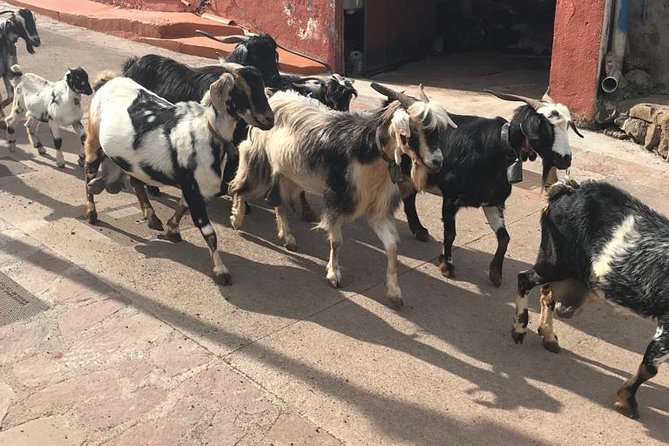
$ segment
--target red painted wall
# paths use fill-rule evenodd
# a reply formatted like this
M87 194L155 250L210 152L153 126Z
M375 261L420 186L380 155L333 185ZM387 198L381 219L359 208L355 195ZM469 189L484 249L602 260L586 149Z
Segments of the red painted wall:
M575 116L582 119L591 120L595 113L600 70L599 63L600 47L606 0L557 0L550 79L551 95L553 99L567 105Z
M341 8L339 0L280 0L271 2L254 0L213 0L208 10L219 16L234 20L239 24L250 28L250 31L269 33L282 45L327 62L335 69L340 68L339 53L341 30L340 18L336 15L335 11Z

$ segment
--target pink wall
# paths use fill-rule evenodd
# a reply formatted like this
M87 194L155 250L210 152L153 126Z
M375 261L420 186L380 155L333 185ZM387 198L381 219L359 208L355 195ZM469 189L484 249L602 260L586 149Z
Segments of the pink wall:
M606 0L557 0L550 79L551 95L553 99L567 105L575 116L582 119L591 120L595 113L600 69L599 65L600 45L606 4Z
M97 2L125 8L162 11L171 12L184 12L188 10L186 6L182 4L180 0L92 0Z
M341 44L340 17L334 12L340 8L340 0L279 0L275 1L241 0L213 0L209 10L219 16L234 20L239 24L249 27L251 31L269 33L282 45L327 62L336 70L339 66L339 48Z

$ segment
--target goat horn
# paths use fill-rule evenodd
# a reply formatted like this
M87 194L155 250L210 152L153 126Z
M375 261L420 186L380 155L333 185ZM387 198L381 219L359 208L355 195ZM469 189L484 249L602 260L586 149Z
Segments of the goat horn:
M3 10L5 11L0 11L0 15L9 14L15 15L15 11L11 10Z
M383 85L373 82L370 86L376 91L390 99L394 100L398 100L405 109L409 107L418 100L403 93L398 92L387 87Z
M580 138L584 138L584 137L579 131L577 127L574 122L570 120L569 123L569 124L572 129Z
M195 32L218 42L231 44L236 43L245 42L249 40L249 36L241 35L237 35L227 36L223 38L215 36L205 31L201 30L196 30Z
M534 99L523 96L513 94L501 93L497 92L487 89L483 91L490 93L503 100L512 101L519 101L524 102L535 110L537 110L543 106L544 104L541 100Z
M421 100L426 103L429 103L430 100L429 99L424 91L424 89L422 84L423 83L419 84L419 95Z
M548 86L542 98L542 101L546 102L555 103L555 102L550 95L550 86Z

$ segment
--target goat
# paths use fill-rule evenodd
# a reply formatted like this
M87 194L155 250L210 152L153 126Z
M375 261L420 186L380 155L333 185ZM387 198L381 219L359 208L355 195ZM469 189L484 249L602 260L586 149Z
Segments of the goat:
M345 78L338 74L333 74L330 78L326 79L319 77L304 77L296 75L281 74L278 80L270 90L273 94L276 91L294 90L304 96L313 98L326 105L333 110L346 111L350 110L350 104L353 98L358 96L358 92L353 86L354 80Z
M451 123L446 109L440 105L408 100L394 102L381 109L364 114L333 111L314 99L302 97L295 92L279 92L269 99L275 114L275 125L271 131L251 130L248 137L239 147L240 163L236 176L230 184L229 192L233 197L232 226L239 230L243 220L246 197L268 195L268 200L275 208L279 237L289 251L296 248L295 238L291 233L282 204L282 199L292 203L301 189L320 194L324 197L324 207L319 226L328 232L331 248L326 277L332 287L341 287L342 278L339 263L339 251L343 241L341 230L344 223L364 216L383 243L388 259L386 278L387 297L396 307L403 304L396 271L398 234L392 216L400 201L398 187L395 183L399 175L398 164L402 153L429 169L440 169L443 157L430 134ZM378 90L387 91L386 87L376 84L371 85Z
M235 48L224 59L229 62L247 66L255 66L261 73L266 86L273 86L279 76L279 68L278 64L279 56L277 50L277 43L269 34L253 35L234 35L223 37L217 37L198 29L197 32L211 39L222 43L231 44L236 44Z
M179 229L180 220L189 208L193 219L209 247L215 280L223 285L231 283L230 273L221 260L217 245L217 237L207 215L205 199L215 196L220 192L223 173L223 146L230 142L238 119L244 119L248 124L267 130L273 126L274 115L264 94L264 86L258 69L228 63L223 67L228 71L212 84L200 102L181 102L173 104L158 96L130 79L107 74L95 85L98 89L92 100L88 121L89 137L86 142L86 219L93 224L98 220L94 200L95 186L93 182L103 156L109 157L117 168L119 176L128 174L149 226L154 229L163 230L163 224L154 213L143 184L180 186L182 196L179 206L168 222L167 238L175 242L181 240Z
M10 14L7 18L0 19L0 75L3 79L8 97L0 103L0 119L4 120L5 115L2 109L13 101L14 94L14 90L9 78L10 74L10 68L14 65L18 64L16 45L18 38L22 38L26 44L26 50L31 54L35 53L34 47L40 47L41 40L36 28L36 22L33 13L28 9L22 8L16 11L2 11L0 14Z
M428 231L421 223L417 214L415 202L417 191L428 191L442 196L443 250L439 258L439 269L444 276L455 277L455 268L452 256L452 249L456 234L456 214L461 207L482 207L489 224L496 234L498 246L490 265L489 279L496 287L501 285L504 258L510 239L504 223L505 202L512 192L511 183L519 180L518 173L522 176L521 161L542 157L544 184L555 168L567 169L571 162L571 152L567 135L569 125L581 138L568 110L563 104L541 101L521 96L490 92L502 99L527 103L516 110L510 123L501 117L490 119L480 117L450 114L458 128L440 133L438 143L443 153L444 161L441 171L434 173L418 172L412 176L420 180L413 185L415 189L404 198L404 208L411 232L421 241L427 241L429 237ZM406 158L403 165L404 173L414 168ZM429 101L421 86L421 96L424 101ZM388 100L395 100L397 96L390 96Z
M79 165L83 166L83 145L86 139L86 134L81 120L83 115L81 104L81 94L89 95L93 92L90 85L86 71L79 67L68 69L61 81L52 82L32 73L23 73L19 65L13 65L10 70L10 81L15 90L15 94L11 111L5 121L7 128L9 151L15 151L16 145L14 123L19 113L25 113L26 119L25 126L31 143L41 155L47 152L36 134L40 122L48 123L54 142L57 166L61 168L65 166L62 150L62 139L60 131L60 126L71 126L80 138L82 146L79 156Z
M627 193L605 182L587 181L580 186L571 180L554 184L547 193L548 202L541 216L541 242L536 262L532 268L518 274L518 295L516 299L516 316L511 335L516 343L522 343L527 330L528 321L527 296L535 286L543 285L541 292L541 322L538 332L543 339L543 344L549 351L558 352L560 348L552 324L553 310L558 316L568 318L581 312L585 304L599 298L628 309L641 316L657 319L658 328L646 351L636 374L625 382L616 393L615 409L632 419L639 417L636 393L641 384L655 376L661 363L669 358L669 248L669 219L651 209Z

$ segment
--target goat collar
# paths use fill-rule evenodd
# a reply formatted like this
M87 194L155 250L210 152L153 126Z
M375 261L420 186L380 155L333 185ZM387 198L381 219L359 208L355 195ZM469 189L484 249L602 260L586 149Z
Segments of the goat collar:
M375 139L376 139L376 145L381 159L388 163L388 167L390 179L393 184L397 184L401 178L401 169L399 165L385 153L379 132L377 131Z
M211 124L208 120L207 122L208 128L210 132L220 143L224 145L228 143L217 131Z

